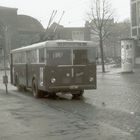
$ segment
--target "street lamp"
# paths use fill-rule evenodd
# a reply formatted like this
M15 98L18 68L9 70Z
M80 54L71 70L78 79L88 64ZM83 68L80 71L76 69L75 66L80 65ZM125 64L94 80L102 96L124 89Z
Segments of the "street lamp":
M6 93L8 93L8 86L7 88L8 84L8 78L6 68L6 38L7 26L3 25L5 24L0 23L1 25L1 27L3 35L3 43L4 57L4 71L3 82L5 85L6 89Z

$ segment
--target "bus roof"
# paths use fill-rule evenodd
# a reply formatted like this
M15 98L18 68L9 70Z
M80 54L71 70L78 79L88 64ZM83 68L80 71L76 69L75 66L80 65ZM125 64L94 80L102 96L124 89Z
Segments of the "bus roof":
M16 49L11 50L11 53L13 53L25 51L34 49L51 47L49 48L54 47L61 47L59 46L64 47L66 46L61 46L63 44L69 43L67 44L72 43L74 44L75 42L75 44L80 43L84 44L85 42L87 48L88 47L95 47L95 43L94 45L93 41L88 41L74 40L52 40L50 41L46 41L30 45L21 47ZM80 46L77 47L86 47L82 45ZM69 46L74 48L76 46ZM60 44L61 44L61 45L57 45Z

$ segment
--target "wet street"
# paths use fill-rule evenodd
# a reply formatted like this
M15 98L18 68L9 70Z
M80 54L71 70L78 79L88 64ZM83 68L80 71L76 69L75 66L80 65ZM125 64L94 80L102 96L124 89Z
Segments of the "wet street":
M134 73L121 74L120 69L113 68L108 70L104 75L99 70L97 77L98 84L97 85L97 90L93 90L85 91L84 97L82 99L74 100L71 99L71 95L61 95L56 99L47 98L37 99L33 98L31 92L18 92L14 87L9 84L8 87L9 93L5 94L5 89L1 79L0 102L0 140L24 140L22 139L31 140L66 140L64 139L71 140L140 140L140 68L136 68Z

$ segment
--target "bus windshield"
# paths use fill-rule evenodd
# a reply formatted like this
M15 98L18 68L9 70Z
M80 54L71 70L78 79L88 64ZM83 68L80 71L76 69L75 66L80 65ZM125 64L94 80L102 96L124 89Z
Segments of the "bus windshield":
M95 55L96 51L92 48L88 48L80 49L76 48L78 49L61 49L51 50L47 50L46 56L47 58L47 65L51 66L62 65L82 65L91 64L95 62Z
M55 50L47 50L46 57L47 55L47 65L52 65L50 66L59 65L72 65L71 56L71 50L67 49L59 49Z
M93 49L74 49L73 52L73 64L76 65L82 65L91 64L95 62L95 50Z

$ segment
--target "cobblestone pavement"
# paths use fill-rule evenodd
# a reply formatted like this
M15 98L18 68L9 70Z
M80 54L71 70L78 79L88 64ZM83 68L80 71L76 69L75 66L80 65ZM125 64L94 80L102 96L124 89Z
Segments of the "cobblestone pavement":
M89 121L89 116L82 115L80 112L86 110L90 115L90 113L87 109L94 110L91 114L96 112L93 108L91 108L86 104L81 103L81 101L75 101L75 106L73 101L65 100L45 100L47 99L39 100L35 99L30 96L24 94L24 93L20 94L13 91L5 94L3 90L0 90L0 140L25 140L23 139L30 140L66 140L64 139L71 140L127 140L132 140L135 138L131 134L111 125L105 122L101 122L97 120L93 115ZM61 106L62 103L67 108L63 108L64 106ZM68 107L65 105L71 105ZM73 108L75 110L69 110ZM78 113L77 108L79 111Z
M47 140L45 139L54 140L116 140L140 140L140 94L139 96L140 88L139 84L140 82L140 70L135 68L135 72L130 74L121 74L120 69L112 68L108 66L107 72L104 74L101 73L99 68L97 77L98 81L98 86L97 90L93 90L85 91L84 98L80 100L60 99L54 100L46 98L40 99L41 100L34 99L30 93L20 93L12 86L8 84L9 93L5 95L5 87L2 83L2 78L0 81L1 84L0 89L0 140L20 140L24 139L31 140ZM3 72L0 73L3 75Z
M87 100L87 102L89 102L92 104L102 108L104 105L104 108L101 112L100 110L102 118L100 120L110 123L114 126L132 133L135 137L138 140L140 139L140 67L138 67L134 68L134 72L132 73L122 73L120 68L113 68L108 66L107 68L107 72L105 73L101 73L101 69L99 67L98 70L98 87L96 91L90 91L86 94ZM113 122L112 121L112 120L117 120Z
M90 99L91 98L93 103L100 106L104 101L107 108L113 108L117 110L121 110L127 112L140 112L140 72L140 68L135 68L133 73L121 73L121 68L112 68L108 66L107 67L107 72L105 73L101 73L101 69L98 69L98 73L97 78L98 80L97 89L94 93L94 90L92 95L91 91L90 91L87 93ZM92 96L92 99L91 97L89 96Z

